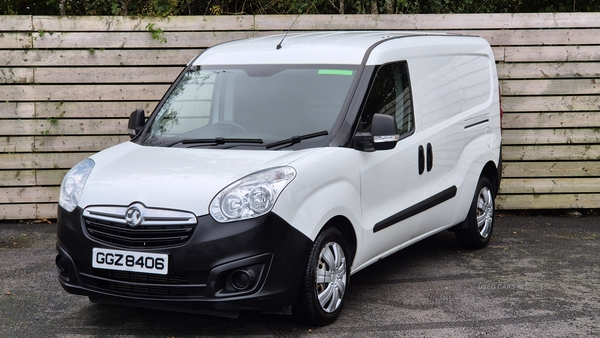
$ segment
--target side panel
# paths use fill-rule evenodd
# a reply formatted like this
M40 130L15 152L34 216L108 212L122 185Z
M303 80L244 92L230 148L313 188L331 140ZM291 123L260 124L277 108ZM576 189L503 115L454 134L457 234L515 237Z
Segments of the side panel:
M464 180L464 192L459 210L461 211L457 216L458 221L465 218L473 197L483 167L489 162L494 162L497 169L500 165L501 130L500 109L500 97L496 67L492 52L488 52L488 56L476 61L479 66L465 67L464 71L471 77L469 82L475 84L471 88L471 97L465 97L465 101L477 107L464 120L464 125L466 140L465 146L461 154L460 162L468 166ZM482 78L485 71L489 72L489 99L480 106L475 105L479 102L474 98L478 95L485 97L484 93L485 85L477 80Z
M497 90L493 57L490 50L482 49L479 53L471 52L469 47L457 44L453 47L457 54L450 56L414 58L411 63L414 73L423 72L424 76L415 76L415 90L420 99L420 104L416 109L417 115L420 119L419 130L427 135L425 139L430 150L431 171L427 173L427 184L423 187L426 195L431 196L451 187L456 187L456 196L425 213L421 225L414 236L419 236L463 221L470 203L461 203L461 199L470 200L478 180L466 180L467 171L474 170L480 173L485 163L478 163L477 168L473 168L473 160L491 152L488 140L484 135L490 132L490 117L499 112L497 101L494 105L494 95ZM475 152L465 156L466 151ZM431 65L440 65L437 69ZM440 81L431 81L438 77Z

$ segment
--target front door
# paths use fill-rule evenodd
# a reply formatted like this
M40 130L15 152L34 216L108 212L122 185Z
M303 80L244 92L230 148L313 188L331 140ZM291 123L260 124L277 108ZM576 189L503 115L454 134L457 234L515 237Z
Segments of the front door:
M423 199L422 187L424 178L420 169L422 165L419 151L420 141L415 131L412 101L407 62L397 62L380 66L376 71L367 99L363 105L357 132L371 132L371 124L374 113L393 115L401 138L394 149L374 151L368 148L358 154L360 166L362 209L364 228L364 241L361 252L357 253L355 266L359 266L372 258L387 252L392 252L401 244L411 239L421 220L421 214L412 208Z

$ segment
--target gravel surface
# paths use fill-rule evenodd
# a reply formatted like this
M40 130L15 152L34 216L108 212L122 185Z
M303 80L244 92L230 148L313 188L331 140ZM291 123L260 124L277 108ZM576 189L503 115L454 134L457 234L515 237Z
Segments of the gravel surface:
M300 336L323 337L393 337L592 337L600 335L600 217L538 216L507 214L498 214L494 234L489 247L476 251L461 250L451 232L443 232L403 250L352 276L344 310L338 321L327 327L317 328L300 325L287 316L243 312L238 320L171 312L92 304L87 298L66 293L59 285L54 265L56 224L0 224L0 337L237 337L295 337Z

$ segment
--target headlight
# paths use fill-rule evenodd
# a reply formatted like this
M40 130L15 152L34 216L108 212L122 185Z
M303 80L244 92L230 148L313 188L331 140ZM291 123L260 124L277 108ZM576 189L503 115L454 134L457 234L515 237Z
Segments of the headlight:
M233 183L221 191L212 201L209 208L211 216L218 222L228 222L257 217L261 216L269 212L273 207L279 195L283 190L296 176L296 170L290 167L278 167L254 173Z
M94 161L88 158L84 160L69 170L63 179L60 190L59 205L69 212L73 211L77 205L81 196L86 181L94 166Z

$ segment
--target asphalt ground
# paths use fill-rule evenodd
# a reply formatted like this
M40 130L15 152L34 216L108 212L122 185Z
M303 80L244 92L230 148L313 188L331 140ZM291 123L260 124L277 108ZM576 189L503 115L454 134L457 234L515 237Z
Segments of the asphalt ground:
M54 265L56 224L0 224L0 337L301 337L395 337L400 336L425 337L600 337L600 216L544 216L505 214L497 214L493 237L488 248L476 251L461 250L452 233L445 231L403 250L352 276L345 307L339 319L330 326L318 328L300 325L287 316L245 312L237 319L233 319L133 308L93 304L85 297L67 294L59 285Z

